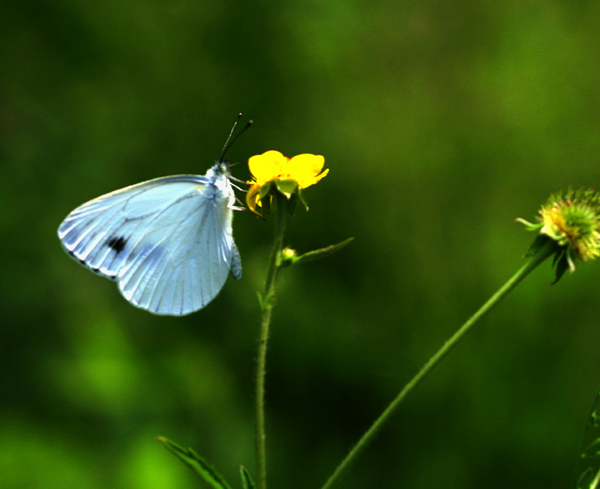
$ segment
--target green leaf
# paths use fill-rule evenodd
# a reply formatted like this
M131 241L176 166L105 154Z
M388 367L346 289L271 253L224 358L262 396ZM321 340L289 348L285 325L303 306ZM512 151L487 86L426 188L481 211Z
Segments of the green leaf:
M599 484L600 476L600 472L594 472L592 468L588 468L580 477L577 483L577 489L597 489Z
M302 190L299 187L297 195L299 199L305 208L306 211L309 211L309 207L304 197Z
M550 239L549 237L543 234L538 234L528 250L524 256L529 257L535 255L539 250L543 248Z
M261 209L260 213L263 217L271 213L271 198L268 196L272 188L274 188L272 181L269 185L263 185L259 190L259 196L261 205L260 208Z
M250 474L248 470L243 466L241 466L240 469L241 477L242 479L243 489L255 489L255 486Z
M597 438L590 443L589 443L581 455L583 457L596 457L600 456L600 438Z
M543 228L544 224L543 221L541 224L540 222L536 223L531 223L522 218L518 218L514 220L524 225L528 231L537 232L538 232Z
M285 210L288 215L293 218L294 216L298 201L298 193L295 193L290 195L285 202ZM298 192L300 192L300 189L298 189Z
M262 311L265 307L265 302L263 296L260 291L256 291L258 300L259 301L259 305Z
M580 474L576 485L577 489L598 489L600 486L600 426L598 422L600 410L600 390L596 395L581 444L582 448L576 473Z
M222 476L218 473L214 467L201 457L191 448L186 449L163 437L158 437L158 441L162 443L165 447L190 468L213 489L232 489Z
M557 253L554 258L554 262L553 263L556 267L556 274L554 282L552 282L552 285L557 284L566 271L570 269L567 253L564 249L560 254Z

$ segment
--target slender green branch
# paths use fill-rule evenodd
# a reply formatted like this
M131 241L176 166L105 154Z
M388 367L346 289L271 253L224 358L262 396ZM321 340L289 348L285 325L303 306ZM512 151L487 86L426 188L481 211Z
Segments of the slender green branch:
M262 318L258 348L256 383L256 452L258 477L257 478L257 489L266 489L266 444L265 421L265 383L267 347L271 317L275 299L275 287L277 276L280 266L285 228L285 199L283 195L277 194L277 224L274 243L268 266L264 294L261 299Z
M258 474L257 479L257 485L259 489L266 489L266 445L264 403L265 381L265 372L267 343L271 313L271 307L264 309L263 311L258 349L256 389L256 446L257 470Z
M433 369L480 319L485 315L533 270L557 250L554 241L550 241L542 248L510 279L468 320L457 330L404 387L397 396L377 419L336 469L332 475L321 488L330 489L340 480L367 445L395 412L398 407L411 391L417 387Z

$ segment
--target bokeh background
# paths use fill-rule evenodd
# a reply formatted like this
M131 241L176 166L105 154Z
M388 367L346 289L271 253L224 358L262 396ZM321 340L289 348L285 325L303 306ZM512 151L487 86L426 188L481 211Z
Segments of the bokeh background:
M289 156L305 152L324 154L330 175L306 193L311 212L297 211L285 243L303 252L354 237L356 241L332 258L287 271L282 278L268 356L267 417L270 486L279 489L319 488L371 422L446 338L520 267L532 238L514 218L532 219L549 194L563 188L600 185L600 3L591 1L531 0L481 1L268 1L128 0L4 0L0 6L0 278L1 290L0 487L8 489L184 489L204 486L191 472L154 439L160 434L201 453L238 489L240 463L253 471L254 373L259 314L255 290L261 289L274 225L242 212L235 215L234 234L244 262L244 279L228 282L219 297L202 311L184 318L157 317L129 306L112 284L81 268L62 251L55 230L74 207L101 194L154 177L183 173L203 174L218 156L238 111L256 123L228 152L237 178L248 179L247 158L273 148ZM553 287L550 266L545 263L461 343L406 404L360 459L341 488L573 488L583 431L600 381L600 267L585 265Z

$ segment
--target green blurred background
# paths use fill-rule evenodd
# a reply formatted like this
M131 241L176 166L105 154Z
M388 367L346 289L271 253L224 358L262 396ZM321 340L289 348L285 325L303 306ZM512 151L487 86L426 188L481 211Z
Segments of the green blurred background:
M600 3L591 1L289 1L283 2L115 0L4 0L0 7L0 191L2 319L0 413L0 488L155 489L204 487L191 472L154 440L160 434L199 451L239 489L238 465L253 470L253 401L255 350L259 319L256 292L262 285L274 224L241 212L235 215L234 234L244 262L244 280L228 282L219 297L203 311L184 318L157 317L131 307L110 283L81 268L62 251L55 230L74 207L100 194L154 177L183 173L203 174L217 157L238 111L256 124L228 153L235 162L274 148L289 156L304 152L323 154L331 174L306 192L311 212L297 211L285 243L303 252L354 237L356 241L334 257L285 272L281 282L268 359L267 402L270 485L277 489L317 488L396 393L443 341L518 268L532 239L514 219L532 219L549 194L567 186L598 186L600 175ZM582 433L600 380L599 265L585 265L556 285L546 263L464 341L407 402L342 483L343 488L572 488ZM233 170L236 178L249 178L243 163Z

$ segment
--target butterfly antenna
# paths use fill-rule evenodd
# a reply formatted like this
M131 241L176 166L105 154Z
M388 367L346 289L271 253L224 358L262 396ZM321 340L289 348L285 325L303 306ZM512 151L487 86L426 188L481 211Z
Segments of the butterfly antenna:
M236 128L238 123L242 116L242 113L239 113L236 120L233 125L222 151L220 156L219 161L222 162L225 155L228 150L239 137L242 134L253 124L253 120L249 120L245 126L232 138L234 132Z

